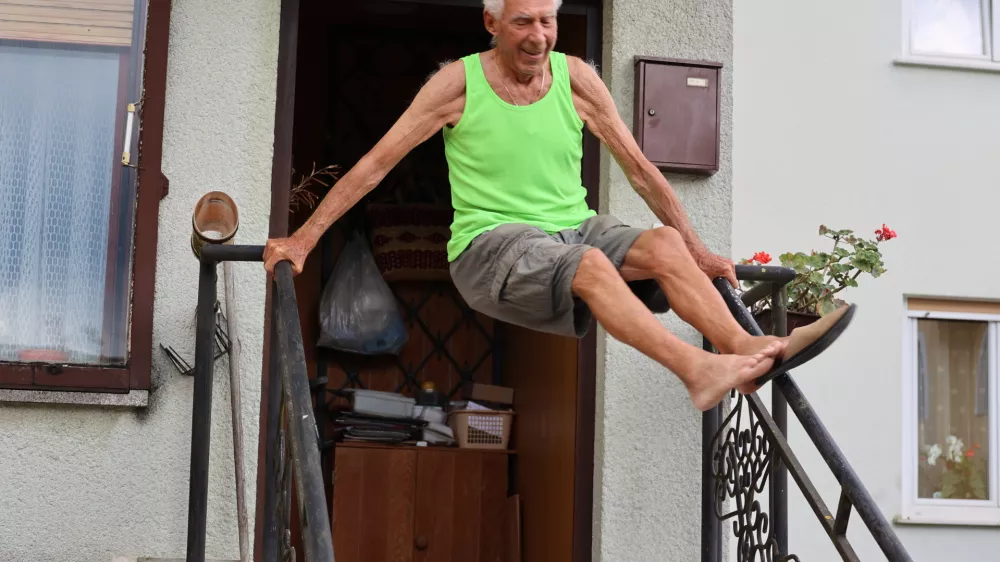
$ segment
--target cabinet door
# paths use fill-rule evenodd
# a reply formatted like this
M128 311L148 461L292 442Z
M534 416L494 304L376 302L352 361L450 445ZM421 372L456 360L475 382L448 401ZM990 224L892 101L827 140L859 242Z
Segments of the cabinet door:
M507 485L507 454L446 451L436 451L429 449L418 452L414 532L415 562L503 562L504 521Z
M416 464L416 454L414 450L338 447L336 451L333 493L333 536L336 562L411 562L413 558L413 505Z

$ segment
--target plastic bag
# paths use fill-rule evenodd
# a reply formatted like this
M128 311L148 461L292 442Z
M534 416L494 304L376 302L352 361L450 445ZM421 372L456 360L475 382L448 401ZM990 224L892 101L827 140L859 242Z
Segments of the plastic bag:
M364 237L354 232L345 246L321 297L319 346L366 355L397 354L407 342L408 335L394 295L380 273Z

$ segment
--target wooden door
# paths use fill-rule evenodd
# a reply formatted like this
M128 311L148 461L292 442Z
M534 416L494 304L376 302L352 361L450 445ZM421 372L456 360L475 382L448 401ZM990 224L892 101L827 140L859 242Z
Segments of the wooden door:
M334 551L337 562L409 562L413 560L414 544L413 540L414 490L417 456L415 450L403 448L377 448L338 446L336 451L333 504L333 531Z
M505 453L426 449L419 452L417 466L414 520L414 562L504 562L505 520L508 458Z

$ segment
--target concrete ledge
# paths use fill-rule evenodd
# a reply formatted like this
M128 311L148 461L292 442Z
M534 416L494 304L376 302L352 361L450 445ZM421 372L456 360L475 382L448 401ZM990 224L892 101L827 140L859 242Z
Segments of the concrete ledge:
M148 406L148 391L131 391L126 394L48 391L32 390L22 390L0 389L0 403L35 403L95 406L117 408L144 408Z

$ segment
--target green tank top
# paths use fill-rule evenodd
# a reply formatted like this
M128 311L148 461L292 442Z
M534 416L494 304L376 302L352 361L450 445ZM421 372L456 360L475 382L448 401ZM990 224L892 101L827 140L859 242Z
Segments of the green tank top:
M465 107L459 121L454 127L446 126L443 131L454 215L448 247L448 261L454 261L476 236L501 224L520 223L535 226L549 233L577 227L586 219L596 214L586 204L586 190L581 181L581 172L583 123L573 105L567 61L563 53L551 52L551 87L541 100L527 106L514 106L502 100L485 79L479 53L463 57L466 77Z

